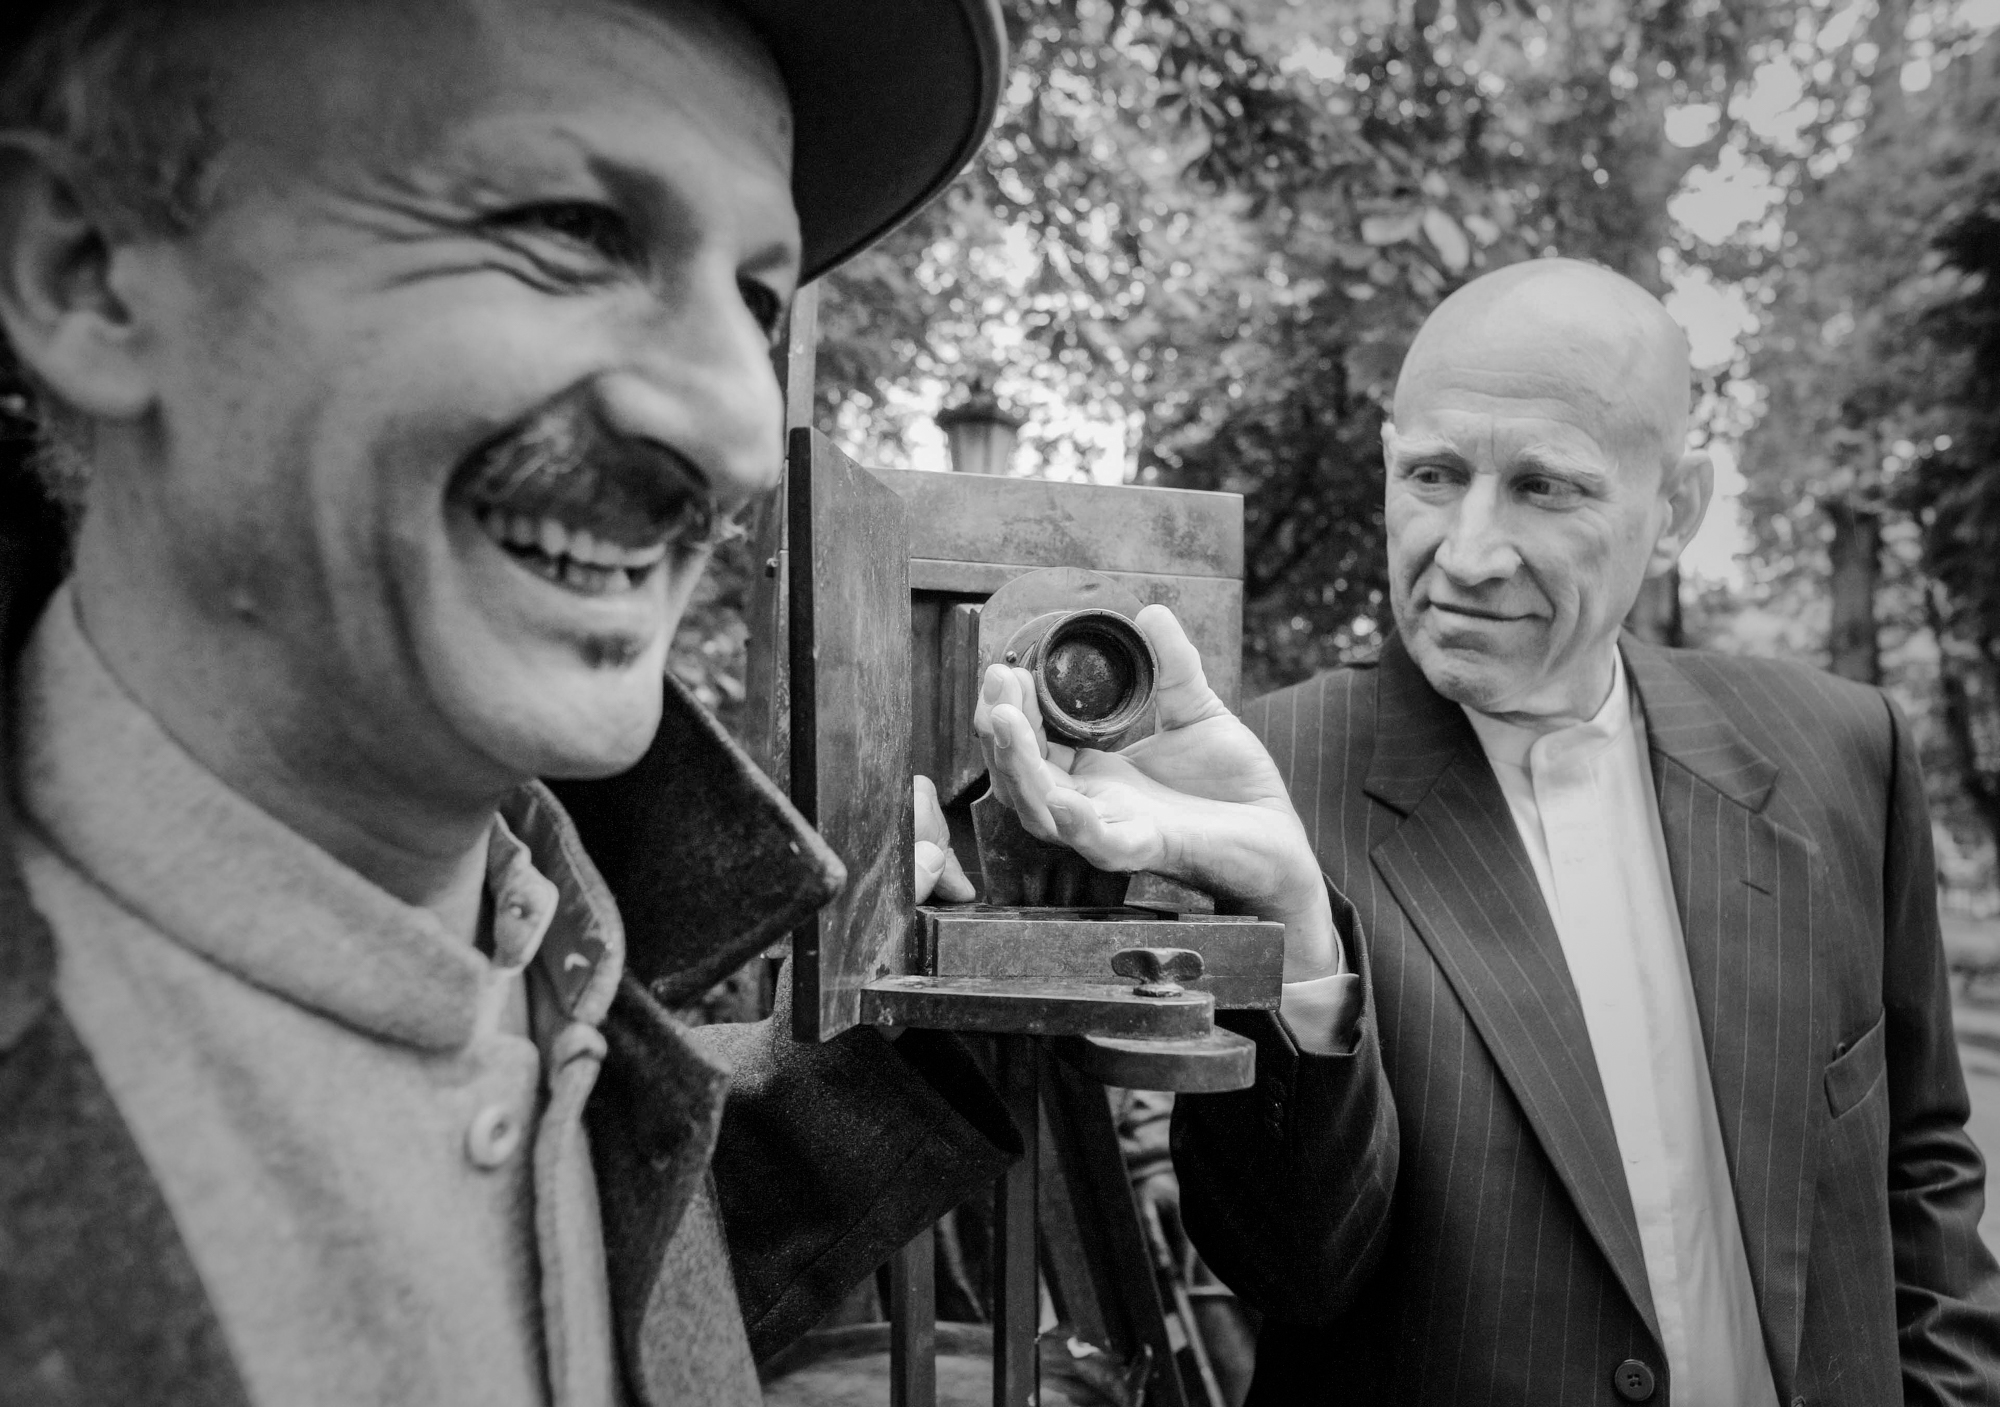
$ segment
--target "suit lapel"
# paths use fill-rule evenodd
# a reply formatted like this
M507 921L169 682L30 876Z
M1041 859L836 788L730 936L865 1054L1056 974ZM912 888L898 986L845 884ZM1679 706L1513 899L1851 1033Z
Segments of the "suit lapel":
M1657 1342L1659 1336L1636 1221L1585 1021L1550 915L1504 796L1464 713L1430 688L1398 638L1386 646L1378 674L1379 739L1366 785L1369 794L1403 814L1402 824L1371 851L1374 864L1454 988L1592 1236Z
M1820 1068L1811 967L1813 846L1763 813L1779 770L1744 738L1713 700L1676 667L1668 654L1628 638L1622 643L1630 678L1644 711L1666 848L1746 1254L1774 1373L1786 1392L1797 1362L1812 1206L1811 1123Z

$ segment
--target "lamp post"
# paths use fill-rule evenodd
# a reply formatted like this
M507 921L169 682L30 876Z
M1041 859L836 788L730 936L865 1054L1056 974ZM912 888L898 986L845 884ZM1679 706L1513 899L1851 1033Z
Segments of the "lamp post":
M967 380L964 399L936 415L936 423L947 437L951 467L956 472L1004 475L1008 470L1023 419L1003 408L993 391L989 374L981 372Z

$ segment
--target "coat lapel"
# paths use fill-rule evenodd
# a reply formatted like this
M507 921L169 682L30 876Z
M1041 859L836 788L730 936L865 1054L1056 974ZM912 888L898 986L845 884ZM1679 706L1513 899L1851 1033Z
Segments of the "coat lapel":
M1811 1122L1820 1070L1811 964L1813 845L1764 814L1779 770L1743 737L1712 698L1676 667L1668 653L1627 638L1622 644L1630 678L1644 710L1667 853L1749 1268L1774 1373L1782 1392L1789 1392L1797 1360L1813 1197Z
M610 1055L584 1112L597 1182L615 1332L628 1384L650 1383L644 1335L648 1311L670 1245L707 1172L720 1125L729 1072L694 1046L629 971L603 1027Z
M1378 740L1366 786L1369 794L1403 814L1402 824L1371 851L1375 866L1452 984L1587 1227L1656 1341L1659 1337L1636 1221L1583 1013L1551 918L1503 793L1462 710L1432 690L1398 638L1386 646L1378 674Z

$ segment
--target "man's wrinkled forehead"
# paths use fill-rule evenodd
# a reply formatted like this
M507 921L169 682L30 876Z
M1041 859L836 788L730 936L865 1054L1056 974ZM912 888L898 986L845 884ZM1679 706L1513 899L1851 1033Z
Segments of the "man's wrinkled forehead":
M211 19L205 41L220 82L217 115L225 140L294 172L347 165L394 166L447 156L469 127L536 121L557 131L579 98L644 123L664 119L690 124L790 170L791 116L783 82L767 49L739 17L709 0L248 0ZM243 163L224 161L223 180Z
M1606 445L1654 450L1672 457L1683 448L1689 400L1689 372L1685 336L1652 297L1618 276L1584 265L1511 270L1489 290L1474 282L1439 308L1420 332L1400 374L1395 395L1395 421L1408 428L1440 407L1495 408L1577 425Z

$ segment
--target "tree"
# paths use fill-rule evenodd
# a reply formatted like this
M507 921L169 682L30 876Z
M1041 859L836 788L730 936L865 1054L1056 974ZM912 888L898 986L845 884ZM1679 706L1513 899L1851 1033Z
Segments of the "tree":
M1767 389L1767 410L1746 454L1764 561L1773 571L1827 582L1833 592L1828 654L1837 671L1872 682L1883 679L1937 710L1942 736L1935 757L1989 835L2000 838L2000 486L2000 299L1991 282L2000 272L2000 163L1991 138L2000 119L2000 47L1941 32L1931 12L1886 5L1878 11L1861 55L1873 65L1864 103L1848 108L1848 131L1830 124L1818 149L1799 163L1801 178L1786 220L1785 251L1770 279L1772 310L1751 370ZM1885 671L1877 642L1898 635L1928 642L1899 669ZM1903 74L1912 62L1918 82L1906 93ZM1925 54L1903 46L1912 35L1924 38ZM1909 542L1908 550L1882 551L1890 539Z
M1881 584L1884 468L1907 410L1907 252L1922 243L1921 216L1900 178L1915 128L1900 82L1910 10L1906 0L1881 0L1861 37L1825 62L1817 115L1780 165L1780 179L1793 189L1779 257L1764 273L1772 311L1751 368L1768 392L1764 416L1746 448L1745 470L1753 485L1749 501L1768 554L1800 551L1824 574L1832 608L1826 654L1834 672L1872 684L1882 679L1876 605Z
M1896 503L1922 525L1925 618L1938 643L1941 711L1962 789L1995 841L2000 843L2000 158L1990 137L2000 119L2000 47L1991 47L1949 76L1937 105L1944 120L1932 125L1928 174L1936 187L1930 267L1923 276L1929 301L1916 319L1916 334L1928 353L1920 396L1922 442L1896 492Z
M953 192L880 249L830 278L823 314L823 417L868 458L894 461L908 410L972 367L1002 363L1002 391L1126 428L1139 481L1237 491L1246 495L1246 676L1253 689L1293 680L1379 638L1386 614L1378 436L1402 354L1420 321L1454 286L1487 267L1552 251L1600 260L1658 289L1668 193L1703 152L1670 148L1662 130L1669 104L1704 99L1726 108L1754 41L1788 12L1768 5L1462 3L1308 5L1250 0L1196 6L1171 0L1013 0L1016 64L999 130ZM1076 446L1030 432L1030 455L1060 472L1077 464Z

